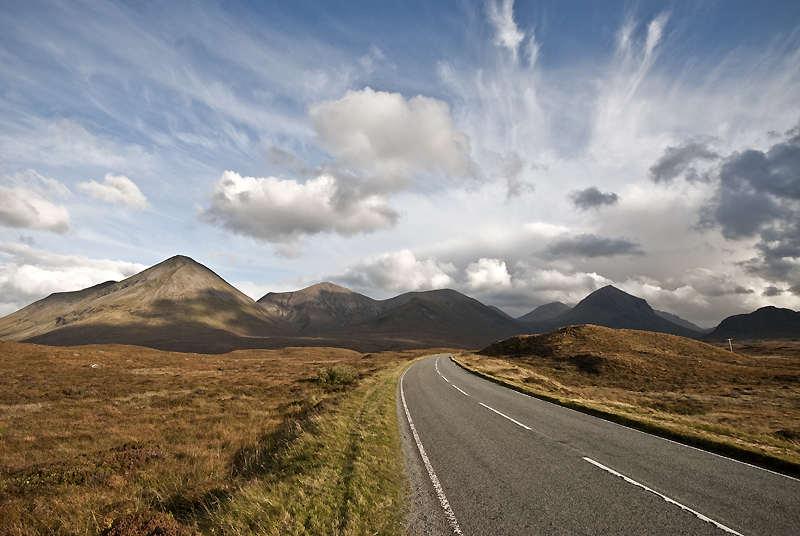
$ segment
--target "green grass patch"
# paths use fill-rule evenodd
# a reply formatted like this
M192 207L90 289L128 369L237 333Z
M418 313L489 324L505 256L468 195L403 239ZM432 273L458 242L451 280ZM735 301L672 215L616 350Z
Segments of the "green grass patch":
M351 366L344 364L337 364L330 367L320 369L318 373L318 382L322 384L333 385L351 385L359 378L359 374L357 370Z

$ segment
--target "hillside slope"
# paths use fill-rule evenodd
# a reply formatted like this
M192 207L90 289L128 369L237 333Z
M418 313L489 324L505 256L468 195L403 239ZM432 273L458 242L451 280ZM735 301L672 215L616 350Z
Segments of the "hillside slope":
M165 349L192 350L242 337L260 337L289 334L297 331L273 310L263 307L230 285L211 270L187 257L176 256L117 283L107 283L76 292L54 294L0 319L0 339L55 345L66 345L115 342Z
M385 338L417 344L423 347L427 345L458 348L479 348L491 342L525 332L524 328L512 318L454 290L445 289L422 292L410 292L382 302L386 309L374 318L358 325L352 326L342 332L348 335Z
M710 333L703 338L707 340L744 339L787 339L800 338L800 313L789 309L766 306L748 314L735 315L725 319Z
M691 385L712 385L723 377L731 381L742 374L743 366L758 365L755 359L728 351L699 341L669 334L625 329L615 329L590 325L566 327L543 335L524 335L497 342L480 351L480 355L517 359L559 370L573 370L593 382L634 390L645 386L649 389L674 389Z
M298 326L303 334L314 334L340 330L350 325L359 323L373 318L386 308L382 303L343 287L331 283L323 282L295 292L269 293L258 300L259 305L275 307L286 320Z

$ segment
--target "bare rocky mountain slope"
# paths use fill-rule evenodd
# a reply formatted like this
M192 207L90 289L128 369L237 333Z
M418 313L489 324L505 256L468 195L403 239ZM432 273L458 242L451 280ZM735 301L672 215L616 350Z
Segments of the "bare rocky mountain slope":
M390 337L398 341L415 340L435 346L471 349L480 348L491 342L525 332L525 328L509 316L483 304L479 301L449 289L421 292L411 292L383 301L387 308L374 318L360 324L349 327L345 332L351 336L370 337Z
M373 318L386 309L386 304L332 283L324 282L298 291L278 293L268 293L257 301L261 305L274 308L288 321L296 325L303 333L322 333L340 330L349 326Z
M570 307L560 301L556 301L542 305L528 313L516 319L519 322L526 325L535 325L536 323L552 319L572 309Z
M296 329L279 315L277 309L261 306L226 282L211 270L187 257L176 256L117 283L109 282L76 292L56 293L0 319L0 339L56 345L103 343L125 343L164 349L199 349L216 344L231 346L236 338L281 336L294 333Z

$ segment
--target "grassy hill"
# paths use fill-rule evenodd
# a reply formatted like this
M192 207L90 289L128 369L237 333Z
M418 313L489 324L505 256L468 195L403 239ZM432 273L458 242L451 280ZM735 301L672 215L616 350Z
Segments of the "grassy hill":
M734 351L675 335L583 325L567 327L544 335L519 336L490 345L478 354L459 356L458 361L468 368L512 387L571 407L656 433L795 474L800 474L800 344L790 341L760 341L734 345Z

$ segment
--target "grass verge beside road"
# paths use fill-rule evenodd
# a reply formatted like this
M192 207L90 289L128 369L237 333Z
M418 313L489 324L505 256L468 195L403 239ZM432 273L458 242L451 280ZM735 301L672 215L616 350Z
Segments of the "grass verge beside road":
M345 396L326 398L309 409L303 417L289 420L276 447L264 449L263 454L258 447L247 453L243 473L250 479L221 506L200 523L200 529L211 534L317 534L324 535L401 534L405 508L405 482L394 399L397 380L406 363L385 369L363 380L359 386Z

